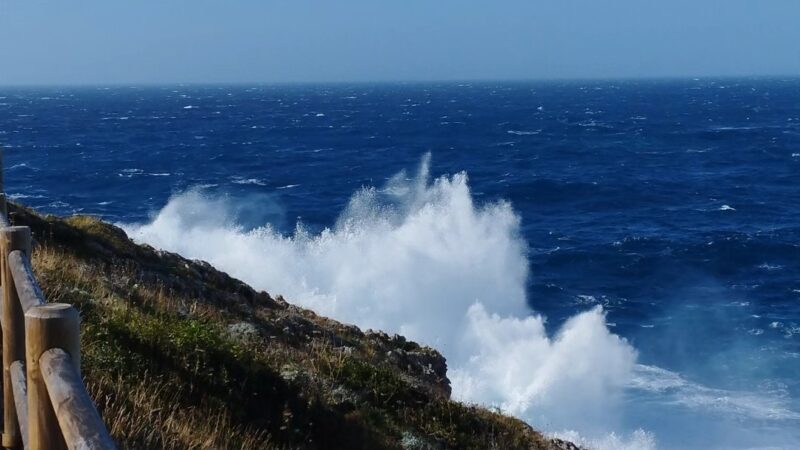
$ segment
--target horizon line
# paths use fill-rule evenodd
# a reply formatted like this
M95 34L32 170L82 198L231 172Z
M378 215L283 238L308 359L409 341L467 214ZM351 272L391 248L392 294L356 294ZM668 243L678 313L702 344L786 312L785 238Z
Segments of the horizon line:
M592 77L530 78L499 78L429 79L365 80L310 80L294 81L290 80L234 81L161 81L96 83L92 82L64 83L0 83L0 89L12 88L127 88L150 87L199 86L297 86L328 85L404 85L437 84L492 83L564 83L587 82L592 83L603 82L664 81L737 80L789 80L800 79L800 74L750 74L746 75L690 75L668 76Z

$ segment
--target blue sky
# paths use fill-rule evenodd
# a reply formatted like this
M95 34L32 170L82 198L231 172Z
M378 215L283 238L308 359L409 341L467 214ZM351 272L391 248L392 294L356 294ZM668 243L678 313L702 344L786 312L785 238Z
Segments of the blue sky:
M0 84L107 84L152 83L360 81L591 78L769 75L800 75L800 0L400 0L160 0L0 0Z

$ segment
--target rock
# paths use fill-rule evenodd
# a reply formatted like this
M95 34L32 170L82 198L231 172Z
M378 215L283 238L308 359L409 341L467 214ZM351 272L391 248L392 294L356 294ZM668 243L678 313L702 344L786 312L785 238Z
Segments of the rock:
M333 405L339 406L350 407L354 407L360 400L358 394L351 390L345 387L340 385L332 389L330 394Z
M249 322L240 322L229 325L227 328L229 335L235 339L245 341L253 339L259 337L259 332L256 326Z
M553 439L551 442L554 446L553 450L584 450L578 446L571 442L566 441L559 439Z
M434 444L410 432L406 431L407 432L403 432L401 440L401 447L405 450L438 450L442 448L442 446Z
M427 347L422 347L417 351L407 351L401 348L389 350L386 354L387 359L390 363L403 370L407 373L421 380L435 392L448 398L451 393L451 388L449 380L447 377L447 368L446 359L438 352Z
M295 383L305 379L307 375L302 370L294 366L290 365L284 365L280 371L280 376L287 382L291 383Z

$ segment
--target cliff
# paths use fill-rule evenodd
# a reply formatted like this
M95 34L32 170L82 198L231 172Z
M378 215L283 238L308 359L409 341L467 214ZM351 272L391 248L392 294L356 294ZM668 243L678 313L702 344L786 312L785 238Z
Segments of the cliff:
M538 449L578 449L574 445L545 437L518 419L451 400L446 361L436 350L381 332L366 331L334 321L254 289L201 261L194 261L132 242L121 229L88 216L62 218L40 215L19 205L9 204L11 224L31 226L34 237L33 265L48 301L73 303L82 314L82 368L85 381L111 433L122 448L173 449Z

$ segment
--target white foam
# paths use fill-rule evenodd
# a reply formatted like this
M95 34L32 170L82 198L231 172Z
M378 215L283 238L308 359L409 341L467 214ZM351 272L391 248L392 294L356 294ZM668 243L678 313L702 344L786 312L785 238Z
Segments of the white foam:
M507 133L513 135L523 136L528 135L535 135L539 134L542 130L530 131L509 130L508 129Z
M743 420L800 420L800 413L792 409L791 400L784 391L760 392L745 392L712 388L690 381L678 374L665 369L653 366L637 364L629 384L631 388L658 394L658 401L687 407L701 412Z
M39 169L30 165L26 163L19 163L11 166L6 169L8 170L23 169L27 169L35 171L39 171ZM10 148L9 146L5 146L6 148Z
M573 428L593 431L614 425L616 395L633 371L636 353L626 341L609 332L602 307L595 307L568 320L554 336L547 333L544 318L530 311L525 293L528 272L527 245L520 235L520 220L508 202L500 201L477 206L472 200L465 172L429 181L427 157L415 178L400 172L382 189L364 188L353 196L334 227L312 235L300 223L291 237L279 234L269 224L247 231L237 224L229 199L208 197L196 189L173 197L149 224L122 225L135 239L194 258L201 258L255 286L342 321L398 333L440 349L447 358L456 399L498 406L531 422L552 429Z
M12 194L8 194L8 198L12 200L35 199L41 199L46 198L48 197L43 195L37 194L30 194L14 193L10 193Z
M122 169L118 175L118 176L127 178L131 178L131 177L143 174L143 170L142 169L134 168L130 168L128 169Z
M638 429L626 436L617 434L613 432L598 438L587 438L576 431L572 430L566 430L551 434L551 436L572 442L585 448L589 448L593 450L654 450L657 448L655 436L651 433Z
M254 178L250 178L246 179L242 178L233 178L232 183L236 184L245 185L249 185L266 186L266 183L261 180Z

